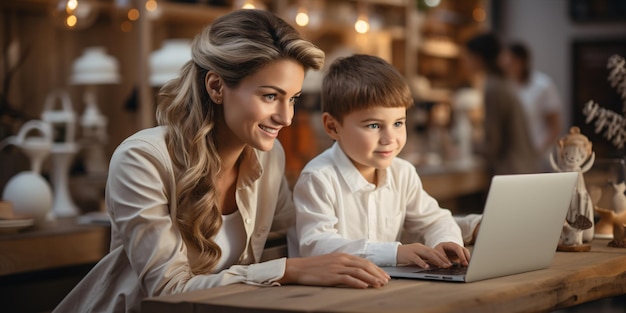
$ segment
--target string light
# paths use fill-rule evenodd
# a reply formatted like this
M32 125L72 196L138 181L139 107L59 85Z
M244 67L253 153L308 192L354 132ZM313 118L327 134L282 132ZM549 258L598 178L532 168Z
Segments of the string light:
M68 14L69 14L77 8L78 4L77 0L68 0L68 1L66 5L66 10Z
M355 25L355 30L359 33L363 34L368 32L369 30L369 24L366 19L364 19L360 17L356 22Z
M71 14L73 15L69 15L66 19L66 21L65 23L67 27L71 29L75 27L77 23L77 19L75 15Z
M246 0L242 6L242 9L254 9L256 8L252 0Z
M83 29L92 25L96 20L98 13L98 4L93 0L58 0L53 3L49 12L54 22L58 25L71 30Z
M147 0L145 4L146 10L149 12L153 12L157 9L158 5L158 4L156 0Z
M232 8L236 10L237 9L250 9L267 10L267 8L263 2L264 1L252 0L232 0Z
M472 13L473 19L477 22L484 22L486 18L486 13L484 9L479 7L478 7L474 9Z
M301 6L298 10L295 20L297 25L304 27L305 26L309 24L309 16L307 12L307 9L303 6Z
M368 10L366 4L360 3L358 3L358 17L356 22L355 23L354 27L357 33L363 34L367 33L370 29L369 19L368 14Z
M138 20L138 19L140 15L139 10L133 8L128 11L127 16L130 21L134 21Z

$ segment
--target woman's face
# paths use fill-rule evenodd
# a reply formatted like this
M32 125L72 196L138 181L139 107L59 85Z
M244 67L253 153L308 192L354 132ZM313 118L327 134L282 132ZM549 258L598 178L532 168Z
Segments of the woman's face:
M263 151L271 150L281 128L290 125L294 114L294 104L300 95L305 73L303 66L299 63L290 59L284 59L270 63L253 74L245 78L234 88L224 87L223 101L226 131L220 131L220 136L225 135L229 138L220 138L224 143L248 145Z

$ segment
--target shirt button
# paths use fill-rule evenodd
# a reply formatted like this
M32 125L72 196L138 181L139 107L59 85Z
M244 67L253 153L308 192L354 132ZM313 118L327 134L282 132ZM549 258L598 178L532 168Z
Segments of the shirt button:
M254 235L258 238L262 236L262 233L260 232L258 232Z
M250 218L246 218L245 222L246 224L250 224L251 223L251 219Z
M261 233L265 233L267 231L267 227L262 227L260 230Z

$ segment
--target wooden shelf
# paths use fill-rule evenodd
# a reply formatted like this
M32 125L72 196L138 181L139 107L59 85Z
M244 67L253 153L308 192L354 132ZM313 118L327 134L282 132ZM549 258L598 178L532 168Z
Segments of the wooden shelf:
M110 237L110 226L96 225L80 225L73 219L58 219L55 225L48 226L38 229L27 230L14 234L8 234L0 235L0 249L2 253L0 259L0 276L12 274L30 272L40 270L95 263L108 253Z
M408 0L349 0L356 3L357 2L372 4L376 4L380 5L391 6L405 7L411 4L412 1Z
M482 0L457 1L451 0L443 0L439 6L423 12L423 22L420 30L422 39L418 46L417 60L417 74L429 79L433 88L440 88L453 90L468 82L466 74L461 65L460 56L463 42L480 30L483 22L477 20L473 17L474 11L478 8L484 9L484 4Z
M164 2L159 4L160 8L155 12L148 12L147 14L150 20L154 21L163 22L193 23L200 24L208 24L218 17L226 14L233 10L229 7L223 7L211 6L199 3L180 3Z

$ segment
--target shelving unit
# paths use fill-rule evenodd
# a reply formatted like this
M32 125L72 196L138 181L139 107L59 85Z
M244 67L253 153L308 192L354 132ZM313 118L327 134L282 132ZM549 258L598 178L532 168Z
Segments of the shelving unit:
M465 1L444 0L435 8L428 8L424 5L420 5L420 28L421 38L418 49L417 58L417 74L429 80L433 93L424 95L427 100L441 101L446 99L445 95L467 83L466 73L464 73L460 58L463 43L484 26L485 12L485 0L469 0Z
M202 4L164 2L160 4L159 14L149 13L142 8L141 16L149 17L138 20L139 34L138 50L139 56L137 87L139 85L139 128L145 128L154 125L154 110L155 92L148 82L149 71L148 64L149 54L159 46L154 43L167 38L192 38L204 25L208 24L218 17L232 11L231 7L219 7ZM377 49L388 49L384 57L397 66L400 71L408 77L415 76L417 44L414 33L406 30L417 29L414 22L415 0L340 0L354 5L360 2L373 7L384 7L403 11L403 24L384 28L372 36L379 36L388 42L388 48L376 41ZM355 32L352 25L343 25L327 20L320 28L312 30L294 25L305 37L315 43L334 35L343 36L351 36ZM265 0L266 5L281 17L286 18L288 9L297 1L281 0Z
M159 47L162 41L169 38L192 38L205 25L211 23L214 19L231 11L233 6L213 6L203 3L188 3L171 1L158 1L157 13L147 12L144 6L136 6L140 11L140 17L133 25L133 30L129 33L113 34L120 31L113 28L105 34L106 25L121 19L125 12L116 8L114 2L109 0L96 0L96 4L100 7L98 26L76 31L65 31L53 28L45 30L46 36L61 36L61 40L69 41L72 47L62 46L67 43L61 43L50 51L55 58L62 58L59 67L58 74L51 74L57 81L69 71L73 55L84 48L83 39L89 45L99 44L116 53L122 60L125 66L132 65L132 74L125 74L125 87L129 84L137 91L137 129L154 126L154 113L155 91L149 84L149 70L148 63L150 54ZM394 18L386 21L382 29L370 32L370 36L379 36L369 44L372 50L362 52L381 53L409 78L416 74L416 53L417 49L415 16L416 0L319 0L327 6L343 3L354 7L360 3L368 5L373 12L380 10L395 13ZM354 26L348 24L340 25L336 22L325 20L321 28L313 30L295 26L309 40L323 44L328 38L341 36L354 40ZM42 24L47 17L47 10L57 0L25 0L0 4L0 8L7 11L14 10L40 15ZM297 0L262 0L270 10L287 20L288 10L298 4ZM114 36L122 36L115 47L110 47ZM324 17L331 13L323 12ZM134 4L143 3L135 0Z
M30 61L37 60L24 69L16 99L31 105L27 110L36 117L41 110L30 104L44 101L24 101L29 97L43 97L58 85L62 87L71 70L72 61L88 46L102 45L120 61L123 83L114 86L103 87L100 94L103 112L111 122L109 128L110 141L107 147L109 156L118 143L136 130L155 126L155 106L157 89L150 85L150 54L161 47L164 40L180 38L191 39L207 24L232 10L231 1L222 1L223 6L210 5L205 2L192 3L159 0L157 13L148 13L144 6L137 7L141 14L130 32L123 32L117 27L126 12L115 7L113 0L95 0L103 5L98 22L92 27L78 31L68 31L49 26L46 9L57 0L24 0L0 5L6 17L13 10L20 11L19 15L35 22L17 22L19 27L27 28L30 42L50 42L48 51L38 50ZM436 101L446 101L449 94L463 79L459 69L460 64L457 52L441 55L441 44L446 44L454 50L479 23L472 20L472 8L486 0L469 0L465 1L443 0L438 8L427 12L417 5L425 0L307 0L309 11L314 7L320 8L324 22L316 26L299 27L295 25L293 9L303 2L296 0L262 0L268 9L294 25L306 39L310 40L327 52L327 64L331 63L334 49L346 46L352 52L376 54L390 61L412 84L420 77L428 78L435 92L425 95ZM354 26L358 4L368 6L371 22L377 17L379 27L373 27L367 35L357 35ZM315 131L311 125L299 123L307 118L301 109L289 131L297 138ZM294 138L295 157L287 157L295 162L292 168L294 173L310 158L311 151L302 152L303 147ZM46 76L40 84L24 83L36 79L35 74L44 64ZM69 86L79 102L78 89ZM75 108L81 112L82 101ZM456 20L442 17L456 16ZM144 1L133 1L138 4Z

